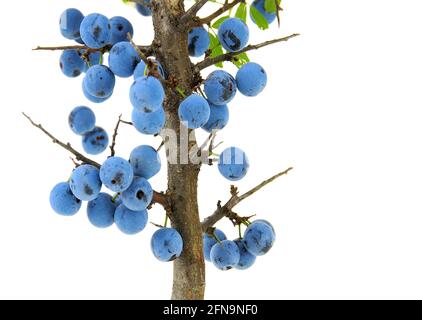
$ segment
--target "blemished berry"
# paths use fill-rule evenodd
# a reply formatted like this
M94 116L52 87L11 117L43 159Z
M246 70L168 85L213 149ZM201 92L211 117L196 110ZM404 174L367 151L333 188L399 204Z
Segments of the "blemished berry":
M134 177L134 173L131 164L126 160L122 158L113 156L115 157L110 157L101 165L100 172L100 178L102 182L106 187L112 191L117 192L122 192L126 190L130 186L132 182Z
M243 237L245 246L250 253L256 256L261 256L267 253L272 247L276 239L276 235L272 226L265 222L256 221L249 225L245 232Z
M112 48L109 55L109 66L112 72L117 76L126 78L132 76L136 67L141 60L137 52L130 42L123 41L115 44Z
M119 230L125 234L129 235L133 235L143 231L148 221L148 214L147 210L135 211L131 210L127 208L122 204L116 208L114 217L114 221Z
M198 27L190 30L188 34L188 47L189 55L193 57L199 57L203 55L208 50L210 43L210 38L208 32L202 27Z
M206 260L211 262L210 255L211 250L214 245L218 242L217 239L220 241L223 241L227 239L226 236L222 230L216 229L215 228L214 233L215 236L206 233L203 234L203 244L204 256Z
M148 71L150 71L148 67L143 60L141 60L136 67L133 74L134 80L136 80L136 79L147 75ZM160 76L164 79L166 78L166 74L163 67L162 67L161 63L154 58L148 58L155 66Z
M86 201L90 201L96 198L100 192L102 184L99 175L99 171L95 166L85 164L78 167L74 169L71 175L70 181L69 185L72 192L78 200Z
M153 112L158 110L162 106L164 99L165 95L163 87L160 81L156 78L152 76L146 76L137 78L130 88L130 100L134 108L140 111L147 112Z
M236 95L237 87L235 79L227 72L222 70L216 70L209 74L205 82L204 86L204 90L209 102L215 105L224 105L230 102L234 97Z
M119 16L114 16L116 17L112 17L109 21L111 28L110 44L113 45L119 42L124 41L129 41L128 38L128 32L133 38L134 30L132 24L126 18Z
M109 139L108 135L106 131L100 127L95 127L93 130L83 135L82 140L82 145L85 152L91 155L97 155L103 152L107 149L109 143Z
M106 66L102 65L95 65L88 69L84 78L83 83L86 89L89 94L95 97L102 98L110 97L113 92L115 84L115 76L113 72Z
M161 228L154 233L151 240L151 248L154 255L158 260L165 262L173 261L178 258L181 254L183 250L183 240L180 234L176 229L172 228Z
M75 197L71 190L68 182L61 182L55 186L52 190L50 194L50 204L52 208L57 214L65 216L73 216L79 211L81 207L82 201Z
M82 40L89 48L93 48L98 49L108 45L111 37L111 27L108 18L103 15L96 13L92 13L94 14L90 14L83 19L80 26L80 36Z
M100 193L97 198L88 202L87 211L88 218L91 224L98 228L106 228L111 226L114 222L114 216L116 208L116 204L113 202L112 198L109 194L105 193Z
M265 10L265 0L255 0L252 4L252 6L258 10L263 16L269 25L270 24L276 19L276 13L270 13ZM250 16L252 21L255 23L256 23L252 14Z
M97 103L102 103L109 99L112 96L110 95L107 97L97 97L93 95L90 94L87 90L85 84L85 78L82 82L82 90L84 95L90 102Z
M62 70L63 74L69 77L73 78L77 77L84 71L85 67L85 62L82 58L78 50L71 49L69 50L64 50L61 55L60 58L60 69Z
M69 115L68 120L69 125L71 129L74 133L78 135L82 135L88 132L93 130L95 128L96 118L94 112L89 108L85 106L80 106L73 109Z
M144 178L135 176L133 180L131 185L121 194L122 202L127 208L136 211L141 211L146 209L150 204L152 200L153 196L153 190L151 186L148 181Z
M192 94L184 99L181 103L178 110L180 121L190 129L196 129L204 125L208 121L210 114L210 108L208 103L206 99L201 96L197 94Z
M249 62L242 66L238 71L236 77L237 88L243 95L251 97L258 95L259 93L263 91L267 83L267 75L264 69L257 63Z
M133 169L134 174L137 176L142 177L146 179L149 179L156 175L161 169L161 160L159 155L157 151L152 147L148 145L142 145L137 147L131 152L130 157L130 163Z
M152 9L139 3L137 3L136 6L137 11L143 16L151 16L152 14ZM146 5L151 3L151 0L145 0Z
M210 133L214 130L220 130L224 128L227 124L229 120L229 110L227 106L228 105L220 105L220 106L209 103L210 109L210 115L208 120L207 123L202 126L203 129Z
M219 269L224 271L232 268L239 263L240 257L240 252L238 247L235 242L228 240L223 241L215 244L212 248L210 254L210 258L213 264Z
M230 52L236 52L244 48L247 44L249 40L249 30L247 26L241 19L237 18L229 18L224 21L220 26L218 32L218 37L224 49Z
M236 239L234 241L238 247L239 249L240 254L240 258L238 263L234 265L234 269L235 268L239 270L245 270L249 268L254 264L256 260L256 256L252 254L246 249L245 244L243 239Z
M164 110L161 106L157 111L153 112L146 112L140 111L136 109L133 109L132 114L132 120L133 124L137 131L143 134L150 135L155 135L160 133L164 126L166 118Z
M85 16L77 9L73 8L69 8L64 11L61 15L59 25L60 23L60 31L63 36L68 39L72 40L76 40L80 38L80 27L81 23Z
M249 168L249 162L245 152L240 149L236 147L229 147L223 151L220 155L219 159L218 168L222 176L231 181L237 181L241 179L246 175Z

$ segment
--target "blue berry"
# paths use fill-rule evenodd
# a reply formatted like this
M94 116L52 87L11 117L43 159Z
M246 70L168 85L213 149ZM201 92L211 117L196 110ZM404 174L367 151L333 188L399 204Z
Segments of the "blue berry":
M243 94L250 97L255 96L262 92L266 85L267 81L267 75L264 69L258 64L250 62L241 67L238 71L236 77L236 81L238 90Z
M208 121L210 114L210 108L208 103L206 99L199 95L195 94L191 94L191 95L184 99L181 103L178 111L179 117L182 123L191 129L196 129L204 125Z
M110 40L111 34L111 27L108 18L100 14L94 13L85 17L82 21L80 27L80 35L82 40L89 48L93 48L97 49L102 48L108 44Z
M265 0L255 0L252 4L252 6L256 8L263 16L269 25L270 24L276 19L276 13L270 13L265 10ZM252 13L250 16L252 21L255 23L256 23L252 15Z
M100 169L100 178L102 182L106 187L112 191L117 192L122 192L128 188L131 184L133 180L134 175L132 167L130 163L126 160L122 158L118 157L109 157L102 165Z
M80 27L81 23L85 16L78 10L74 8L69 8L64 11L61 15L59 25L60 23L60 30L62 35L66 38L72 40L77 40L80 36Z
M160 171L161 167L161 160L159 155L157 151L153 147L146 145L142 145L137 147L131 152L130 159L130 163L133 169L135 175L147 179L149 179L154 176Z
M203 244L204 256L207 261L211 261L210 257L210 253L213 246L218 242L214 236L206 233L204 233L203 236ZM217 237L220 242L223 241L227 239L225 234L220 230L219 229L215 229L213 234Z
M109 66L112 72L116 75L120 77L128 77L132 76L135 69L137 65L141 60L137 52L131 44L131 43L124 41L115 44L112 48L109 55Z
M69 125L71 129L74 133L78 135L82 135L94 129L95 127L96 118L94 112L89 108L84 106L80 106L73 109L70 114L68 120Z
M209 103L210 109L210 116L207 122L207 123L202 126L203 129L210 133L214 130L220 130L224 128L227 124L229 120L229 111L227 105L221 105L219 106Z
M215 105L224 105L230 102L234 97L236 93L237 89L236 82L234 78L230 74L225 71L221 70L217 70L208 75L204 85L204 90L207 97L210 102Z
M237 181L241 179L246 175L249 168L249 162L247 157L245 153L240 149L235 147L231 147L224 150L220 155L219 159L218 168L221 174L227 179L231 181Z
M249 30L247 26L241 19L237 18L229 18L223 22L219 28L218 33L218 37L224 49L230 52L236 52L244 48L247 44L249 40Z
M195 57L199 57L203 55L208 49L210 44L210 40L208 32L202 27L199 27L191 29L188 35L188 47L189 55Z
M149 70L145 70L148 69L148 68L144 61L142 60L141 60L136 67L133 74L134 80L141 77L146 76ZM166 74L160 62L153 58L148 58L148 60L152 61L152 62L156 67L160 76L164 79L166 78Z
M121 194L122 202L127 208L136 211L141 211L146 209L150 204L152 200L153 196L153 190L151 186L147 180L141 177L137 177L135 176L131 185Z
M243 239L236 239L234 241L238 247L240 252L240 258L239 262L233 267L239 270L245 270L249 268L254 264L256 260L256 256L252 254L246 249L245 244Z
M138 3L137 2L136 6L137 11L142 15L145 16L150 16L152 15L152 11L151 8L148 7ZM145 0L146 5L151 3L151 0Z
M164 99L165 95L163 87L159 80L152 76L146 76L137 78L130 88L130 100L134 108L144 112L153 112L158 110L162 106Z
M99 228L106 228L110 226L114 223L114 216L116 208L116 204L112 201L112 197L108 194L104 193L100 193L97 198L88 202L87 211L88 218L91 224Z
M111 18L109 21L111 28L110 44L113 45L119 42L124 41L128 41L128 33L133 37L134 30L132 24L126 18L119 16L118 16Z
M133 211L127 208L122 204L117 207L115 212L114 219L115 223L119 229L121 231L126 234L131 235L137 234L142 231L145 227L148 221L148 214L147 210Z
M72 191L76 198L83 201L88 201L92 200L96 198L100 192L101 188L101 182L99 176L99 170L91 165L82 165L73 170L70 180L70 187Z
M244 234L244 242L245 246L250 253L256 256L261 256L267 253L272 247L276 239L276 235L272 226L265 222L255 221L247 228Z
M157 111L148 113L146 112L138 111L137 109L133 109L132 114L132 121L135 128L141 133L149 135L155 135L160 133L163 128L165 124L166 119L164 110L161 106Z
M82 203L79 199L75 197L71 190L68 182L63 182L56 185L52 190L50 194L50 204L54 211L60 215L67 216L72 216L78 212L80 208Z
M85 78L82 82L82 89L83 93L87 99L91 102L96 103L102 103L107 100L111 97L111 95L107 97L97 97L93 95L90 94L87 90L85 84Z
M179 232L173 228L163 228L156 231L153 235L151 241L151 248L154 255L158 260L165 262L173 261L178 258L181 254L183 250L183 240Z
M239 263L240 257L240 252L238 247L235 242L229 240L225 240L220 243L215 244L212 248L210 254L210 258L213 263L218 269L223 270L228 270L232 268Z
M69 50L64 50L61 55L60 58L60 69L62 70L63 74L67 76L72 78L77 77L83 72L85 67L85 63L80 54L78 50L74 50L73 49Z
M95 97L102 98L110 97L113 92L115 84L115 76L111 70L107 67L103 65L95 65L88 69L84 78L83 83L86 89L89 94Z
M91 155L97 155L103 152L107 149L109 143L109 139L108 135L106 131L100 127L95 127L93 130L83 135L82 141L82 145L85 152Z

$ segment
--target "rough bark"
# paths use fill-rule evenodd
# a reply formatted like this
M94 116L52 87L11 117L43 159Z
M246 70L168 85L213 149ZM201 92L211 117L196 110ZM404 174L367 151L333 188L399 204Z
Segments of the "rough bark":
M181 164L179 160L176 164L168 164L168 195L170 199L171 207L169 214L172 226L180 232L184 241L183 255L174 262L173 287L172 299L182 300L189 299L203 299L205 288L205 267L202 243L202 231L198 208L197 193L197 183L200 165L194 164ZM162 0L153 2L153 20L155 32L154 46L157 58L163 65L173 83L188 95L195 81L194 69L188 54L187 31L180 28L179 18L184 12L183 4L175 0ZM177 151L182 145L179 118L177 112L181 97L171 85L166 90L165 110L167 115L166 128L177 133ZM191 147L196 145L196 141L187 142ZM166 149L170 147L170 142L166 142Z

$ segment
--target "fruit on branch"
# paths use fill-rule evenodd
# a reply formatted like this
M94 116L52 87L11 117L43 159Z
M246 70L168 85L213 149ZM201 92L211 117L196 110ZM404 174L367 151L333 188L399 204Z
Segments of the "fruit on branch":
M118 157L110 157L101 165L100 172L100 178L102 182L106 187L112 191L117 192L122 192L126 190L130 186L132 182L134 177L134 173L131 164L126 160L122 158Z
M247 44L249 40L249 30L247 26L241 19L237 18L228 18L221 24L218 30L218 37L224 49L230 52L236 52L244 48Z
M86 89L87 93L95 97L99 98L103 98L110 97L113 92L115 84L115 76L113 72L106 66L102 65L95 65L88 69L84 78L83 83Z
M181 236L177 230L173 228L161 228L153 234L151 241L151 248L154 255L158 260L165 262L173 261L180 256L183 250L183 240Z
M227 105L215 105L209 102L210 111L210 115L208 120L207 123L202 126L203 129L210 133L214 130L220 130L224 128L227 124L229 120L229 110Z
M244 151L239 148L235 147L229 147L220 154L218 166L219 172L227 179L231 181L237 181L241 179L246 175L249 168L249 162L247 157Z
M78 167L74 169L71 175L69 184L72 192L78 200L86 201L90 201L95 199L99 194L102 186L101 181L99 175L99 171L95 166L85 164Z
M153 196L153 190L149 182L144 178L135 176L129 188L124 191L121 195L122 203L128 208L134 211L138 211L145 210L150 204L152 200Z
M88 132L93 130L95 127L96 117L93 111L89 108L85 106L80 106L73 109L69 115L68 120L69 125L71 129L75 134L79 135L83 135Z
M117 17L112 17L109 21L111 29L110 41L108 42L112 45L122 41L128 41L128 36L126 35L130 34L132 38L133 37L134 31L132 24L126 18L119 16L115 16Z
M252 6L260 12L267 22L269 24L270 24L276 19L276 15L275 11L274 13L267 12L265 9L265 1L267 0L255 0L252 4ZM256 22L252 14L250 16L252 21L255 23L257 23Z
M143 77L137 78L130 88L130 100L134 108L144 112L153 112L158 110L162 107L165 96L164 90L162 85L159 80L154 77L150 76L145 76Z
M88 218L91 224L98 228L106 228L111 226L114 222L114 216L116 208L116 204L114 203L112 198L109 194L105 193L100 193L95 199L88 202L87 208L87 212Z
M52 190L50 194L50 204L54 211L60 215L67 216L72 216L76 214L80 210L82 202L77 198L74 195L71 190L68 182L61 182L56 185Z
M126 41L122 41L115 44L112 48L110 52L108 61L109 63L109 67L114 74L120 77L124 77L124 78L132 76L136 67L141 60L136 50L130 43Z
M206 233L203 234L203 244L204 256L206 260L211 262L210 253L213 246L219 241L223 241L227 239L225 234L224 233L224 232L219 229L215 229L213 235Z
M198 27L190 30L188 34L188 47L189 55L193 57L199 57L203 55L208 50L210 43L210 38L208 32L202 27Z
M224 271L232 268L239 263L240 257L240 252L238 247L235 242L228 240L223 241L215 244L212 248L210 254L210 258L213 264L219 269Z
M111 35L111 26L108 18L103 15L96 13L92 13L94 14L90 14L83 19L80 26L80 35L83 42L90 48L98 49L103 47L109 44L110 39Z
M207 97L210 102L215 105L224 105L230 102L234 97L236 95L237 87L235 79L227 72L222 70L216 70L209 74L205 82L204 86L204 90Z
M245 270L249 268L254 264L256 260L256 256L252 254L247 250L243 239L236 239L234 241L238 247L239 248L240 256L239 262L235 265L233 267L239 270Z
M206 99L201 96L197 94L192 94L181 102L178 110L178 114L181 122L186 126L191 129L195 129L199 128L204 125L208 121L210 114L210 108L208 103Z
M83 93L88 100L94 103L102 103L107 100L111 97L111 95L107 97L97 97L93 95L92 95L88 92L86 87L85 84L85 79L82 83L82 89Z
M85 63L80 54L78 50L71 49L69 50L64 50L61 55L60 58L60 69L62 70L63 74L67 76L72 78L77 77L84 71L85 67Z
M151 72L150 68L147 66L143 60L141 60L136 67L133 75L135 80L138 78L148 75L149 72ZM148 60L154 65L158 72L160 76L164 79L167 77L163 67L162 67L161 63L154 58L149 57Z
M133 169L134 174L137 176L142 177L146 179L149 179L156 175L161 169L161 160L159 154L153 147L146 145L142 145L137 147L131 152L129 161Z
M164 127L166 118L164 110L161 106L157 111L153 112L149 112L149 113L137 110L138 109L133 109L131 118L134 126L139 132L148 135L154 135L159 134L163 127Z
M73 40L80 38L80 27L81 23L85 16L77 9L73 8L69 8L64 11L61 15L59 24L60 26L60 31L63 36L68 39Z
M127 208L122 204L116 208L114 217L114 221L119 230L125 234L129 235L133 235L141 232L145 228L148 221L148 214L147 210L135 211L131 210Z
M91 155L97 155L103 152L107 149L109 142L109 138L107 133L103 128L99 127L95 127L93 130L83 135L82 140L82 145L85 152Z
M85 61L85 63L83 71L86 72L90 67L95 65L99 65L102 58L102 53L98 51L94 52L90 52L87 57L87 61ZM86 51L84 50L82 50L82 55L84 55Z
M276 239L276 235L272 226L267 223L260 221L255 221L247 228L244 234L244 242L245 246L250 253L256 256L261 256L267 253L272 247Z
M152 14L152 9L139 3L136 3L136 9L141 15L146 16L151 16ZM151 2L151 0L146 0L144 1L146 4L150 4Z
M244 65L239 69L237 73L236 78L237 87L240 92L246 96L252 97L257 95L262 92L266 85L267 81L267 75L264 69L257 63L249 62Z

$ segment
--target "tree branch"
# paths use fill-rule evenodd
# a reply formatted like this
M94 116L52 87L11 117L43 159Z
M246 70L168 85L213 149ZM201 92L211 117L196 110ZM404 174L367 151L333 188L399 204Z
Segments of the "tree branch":
M122 114L120 114L118 118L118 120L116 124L112 138L112 143L110 147L111 154L110 155L111 157L115 156L115 152L116 140L118 133L118 131L121 121Z
M48 131L40 124L35 123L28 115L22 112L23 115L32 125L40 130L50 138L51 138L54 143L60 146L74 155L76 159L83 163L88 164L100 169L101 165L93 160L86 157L71 146L70 143L63 143ZM157 203L164 207L167 210L170 206L169 198L166 194L154 191L152 203Z
M254 45L249 45L237 52L229 52L219 56L212 58L207 58L200 62L196 64L195 68L199 71L216 64L220 62L230 61L236 56L247 51L256 50L273 44L290 40L290 39L301 35L296 33L288 36L267 41Z
M218 17L225 12L228 11L234 7L238 4L242 2L245 2L245 0L233 0L230 2L227 0L225 0L224 5L208 16L203 18L197 19L193 19L191 25L191 27L197 27L201 26L205 24L210 24L214 19Z
M35 48L31 50L36 51L54 51L73 50L71 49L80 50L86 50L91 53L94 52L102 52L102 53L110 51L112 47L111 45L108 45L102 48L97 49L86 47L88 46L80 45L70 45L68 46L38 46ZM144 46L136 45L137 49L141 51L144 55L148 56L152 54L153 53L153 49L151 45L149 46Z
M193 6L189 8L189 9L181 18L181 22L184 23L190 23L195 17L198 12L209 0L198 0Z
M241 221L245 219L237 216L232 210L235 206L261 189L268 184L280 177L288 174L293 168L291 167L279 173L264 181L244 194L239 196L237 188L234 186L231 187L231 196L224 206L221 206L221 201L218 201L217 208L213 214L203 220L202 224L202 228L204 232L209 228L216 224L220 220L225 217L227 217L232 221L236 220Z

